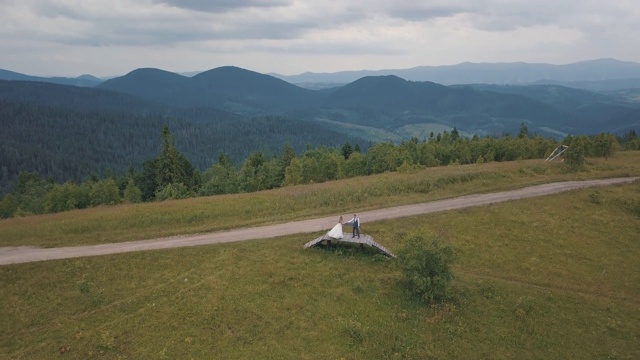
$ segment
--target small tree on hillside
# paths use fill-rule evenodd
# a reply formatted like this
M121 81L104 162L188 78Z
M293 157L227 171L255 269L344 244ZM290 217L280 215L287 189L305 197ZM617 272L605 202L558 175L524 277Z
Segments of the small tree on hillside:
M109 178L109 179L99 181L95 183L91 186L90 195L92 205L96 206L101 205L112 205L120 203L121 199L119 190L116 183L113 179Z
M449 267L455 260L457 256L456 252L451 246L443 245L438 240L428 240L419 235L411 237L406 241L405 245L398 254L399 263L405 277L405 280L410 292L418 296L427 303L435 303L443 301L447 299L449 286L453 278L453 274Z
M565 154L565 165L569 171L575 172L579 171L584 170L585 165L586 161L585 154L585 145L580 137L575 137L572 142Z
M283 186L295 185L303 183L303 169L302 162L298 158L294 158L286 169L285 172L285 178L283 182Z
M596 135L593 141L594 143L594 155L599 157L603 157L607 159L614 156L616 152L620 147L619 143L614 135L605 133L601 133Z
M129 180L124 191L123 198L123 200L127 203L137 203L141 202L142 198L142 192L135 184L133 180L134 179L129 179Z

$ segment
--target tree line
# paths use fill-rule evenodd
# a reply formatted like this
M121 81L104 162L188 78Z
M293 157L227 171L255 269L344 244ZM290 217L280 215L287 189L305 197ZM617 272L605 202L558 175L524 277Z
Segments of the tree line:
M298 156L291 145L285 144L279 153L270 154L260 151L251 152L238 166L227 153L220 153L216 163L204 171L200 171L178 150L168 124L162 128L160 150L157 156L145 161L140 172L131 167L125 173L117 175L113 170L106 171L101 178L93 174L81 181L56 182L53 178L46 179L36 172L20 172L10 191L0 200L0 217L5 218L35 214L52 213L95 206L155 201L224 194L252 192L299 184L316 183L359 176L439 166L546 158L560 144L569 145L565 160L572 170L580 170L586 157L611 157L619 150L640 150L640 139L632 129L621 137L606 133L595 135L569 136L560 142L539 136L531 136L523 124L516 136L506 135L499 137L461 137L456 128L421 140L416 138L396 144L391 142L374 144L365 152L357 145L346 142L340 147L319 146L314 148L308 145Z

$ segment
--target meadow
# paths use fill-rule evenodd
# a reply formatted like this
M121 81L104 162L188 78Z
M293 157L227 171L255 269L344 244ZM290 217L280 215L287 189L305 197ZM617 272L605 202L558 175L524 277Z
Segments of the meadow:
M410 295L403 285L401 272L395 261L370 251L347 246L303 250L302 245L314 236L307 234L246 242L4 266L0 267L0 358L17 359L290 359L568 359L640 359L640 195L640 181L633 184L589 189L483 207L370 223L365 222L363 230L392 251L400 249L408 235L417 234L444 241L460 251L449 301L428 307ZM281 189L267 192L136 205L124 205L0 221L0 246L58 246L104 243L268 224L440 199L471 193L495 191L554 181L640 175L640 152L622 152L612 159L589 159L587 172L568 173L558 164L529 161L436 168Z

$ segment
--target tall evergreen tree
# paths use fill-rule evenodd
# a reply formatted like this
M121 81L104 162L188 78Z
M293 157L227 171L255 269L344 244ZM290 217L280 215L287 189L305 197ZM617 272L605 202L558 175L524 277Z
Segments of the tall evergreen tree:
M162 140L162 146L161 151L156 160L157 173L156 182L159 188L162 188L169 184L176 183L183 183L186 176L184 169L182 167L180 155L175 146L175 141L173 136L170 132L167 124L165 124L162 130L161 136Z
M265 189L265 184L266 180L262 171L265 161L264 153L257 151L250 154L248 158L243 163L239 175L239 187L241 191L247 192L251 192Z
M524 123L521 123L519 131L517 137L520 139L524 139L529 137L529 131L527 127Z
M346 160L349 158L353 151L351 144L348 142L346 142L343 146L341 150L341 153L345 160Z
M451 139L451 142L454 142L461 138L458 130L457 131L457 127L454 126L454 127L450 135Z
M156 172L156 189L162 189L171 184L184 184L189 191L196 191L200 183L199 175L193 166L186 157L178 151L175 145L175 141L173 136L170 132L168 127L165 123L161 134L162 140L162 146L160 154L155 160Z

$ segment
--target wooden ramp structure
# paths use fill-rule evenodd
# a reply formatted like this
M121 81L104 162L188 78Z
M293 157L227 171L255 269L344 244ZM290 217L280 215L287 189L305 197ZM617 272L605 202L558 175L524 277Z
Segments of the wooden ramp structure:
M308 248L316 246L321 245L323 241L326 241L327 245L331 245L332 242L342 242L359 244L362 246L367 245L372 247L376 249L388 257L395 258L396 256L392 253L385 247L376 242L371 235L363 234L359 237L352 237L351 234L343 233L343 238L339 239L330 237L326 234L308 242L304 246L304 248Z

